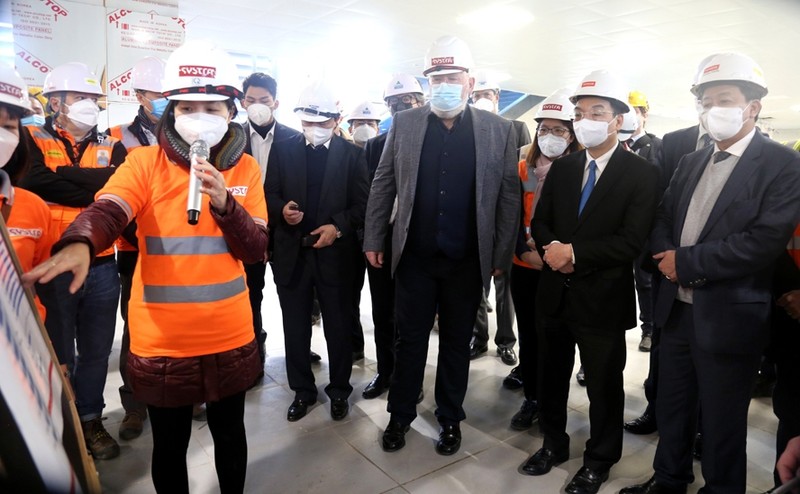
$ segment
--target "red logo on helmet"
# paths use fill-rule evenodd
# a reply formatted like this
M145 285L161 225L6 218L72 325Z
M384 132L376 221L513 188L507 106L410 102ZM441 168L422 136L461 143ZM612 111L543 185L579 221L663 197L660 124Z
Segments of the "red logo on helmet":
M582 88L587 87L595 87L596 85L596 81L586 81L581 84L581 86Z
M703 72L704 75L709 73L712 72L719 70L720 65L718 64L713 64L715 65L711 65L705 68Z
M444 65L453 65L454 63L454 57L450 56L448 57L435 57L431 59L431 65L433 66Z
M21 88L7 83L0 83L0 94L8 95L16 99L22 99L23 95Z
M562 111L563 106L559 104L549 103L551 104L546 104L542 106L542 110L545 111Z
M216 68L208 66L188 65L179 66L179 77L193 77L216 78Z

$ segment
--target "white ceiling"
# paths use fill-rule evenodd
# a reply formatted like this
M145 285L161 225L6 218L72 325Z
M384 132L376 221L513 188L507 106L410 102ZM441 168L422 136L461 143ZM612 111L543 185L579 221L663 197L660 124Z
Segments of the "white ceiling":
M652 113L665 119L695 120L694 105L689 89L698 63L709 54L724 51L740 51L756 59L764 69L771 94L764 100L763 123L775 129L800 129L800 52L800 0L507 0L503 1L449 0L255 0L186 0L180 2L180 14L187 22L187 37L209 37L226 49L269 56L279 68L279 83L289 71L304 71L310 76L331 77L371 84L378 95L391 72L421 73L423 56L432 40L443 34L455 34L469 43L478 66L507 74L506 88L544 96L561 87L573 87L588 72L601 67L616 71L628 79L631 89L639 89L649 96ZM529 14L534 19L522 25Z

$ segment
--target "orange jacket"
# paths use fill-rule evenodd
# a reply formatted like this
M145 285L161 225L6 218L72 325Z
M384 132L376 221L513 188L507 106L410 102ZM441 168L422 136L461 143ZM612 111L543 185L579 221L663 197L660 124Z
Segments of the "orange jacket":
M107 168L112 165L111 158L114 146L119 141L112 137L104 137L102 142L93 141L86 144L81 153L71 134L60 129L56 129L59 139L43 127L35 126L27 126L29 131L35 143L42 153L45 165L54 172L57 172L59 167L70 166L76 166L82 168ZM49 203L52 219L54 233L58 238L83 209L53 203ZM98 256L114 255L113 247L98 254ZM72 148L68 151L65 143L69 143ZM73 163L72 155L76 157L78 163Z
M170 161L159 146L149 146L135 149L95 198L114 201L125 210L129 217L137 219L140 255L133 277L128 316L131 340L130 345L131 352L141 357L188 357L218 353L238 348L253 340L253 332L249 300L242 263L231 254L219 226L209 212L209 197L203 194L202 213L197 225L189 225L185 214L188 192L189 170ZM266 227L267 221L266 203L258 163L250 155L243 155L237 165L222 172L226 185L233 196L258 223Z
M534 187L535 181L529 181L527 161L524 159L518 163L518 171L523 187L523 206L524 210L522 219L525 230L525 235L526 241L531 239L530 224L531 224L535 191ZM533 269L533 267L523 261L516 255L513 257L513 263L526 268Z
M7 227L13 248L19 260L23 272L27 272L50 257L50 249L57 239L53 233L51 226L51 213L46 203L36 195L24 189L14 187L14 203L7 223ZM43 321L45 317L45 310L37 296L36 304Z

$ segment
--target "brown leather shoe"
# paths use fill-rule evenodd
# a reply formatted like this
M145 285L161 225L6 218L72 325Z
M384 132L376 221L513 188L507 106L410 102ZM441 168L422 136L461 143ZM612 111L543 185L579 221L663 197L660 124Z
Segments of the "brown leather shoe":
M120 449L118 444L109 434L103 426L101 417L96 418L82 423L81 424L87 448L94 458L104 460L115 458L120 455Z
M131 440L140 436L143 430L144 417L138 412L132 411L126 413L120 426L119 431L119 438L126 440Z

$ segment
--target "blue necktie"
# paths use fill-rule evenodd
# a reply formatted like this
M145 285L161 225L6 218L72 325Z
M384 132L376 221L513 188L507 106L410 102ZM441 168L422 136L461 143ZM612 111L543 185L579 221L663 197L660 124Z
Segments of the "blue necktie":
M596 173L597 167L596 163L593 159L589 164L589 172L587 181L582 191L580 199L579 208L579 217L582 212L592 192L595 185L596 179Z

